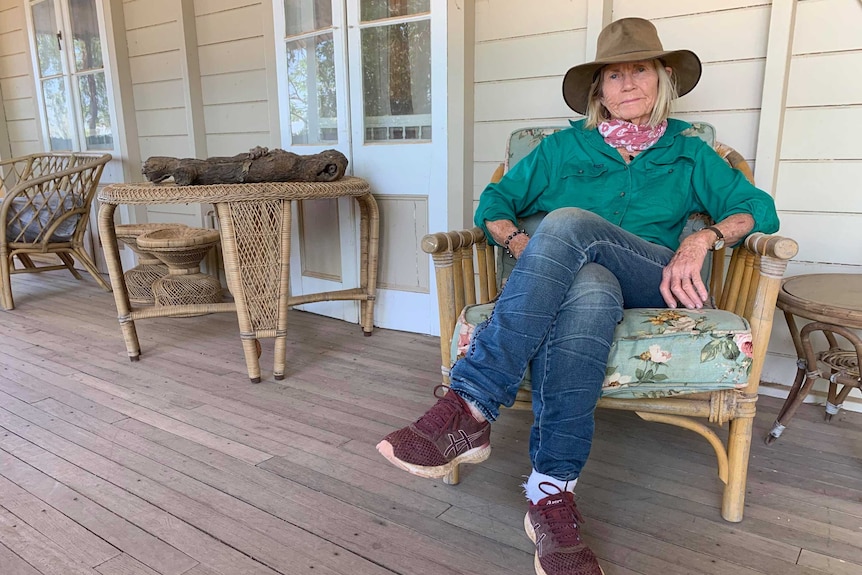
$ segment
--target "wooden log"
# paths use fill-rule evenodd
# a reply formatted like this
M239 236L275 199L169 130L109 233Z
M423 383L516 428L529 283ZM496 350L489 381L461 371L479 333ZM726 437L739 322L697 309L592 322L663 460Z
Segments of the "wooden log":
M159 156L150 157L143 164L142 173L150 182L158 183L172 177L178 185L198 185L296 181L311 182L330 182L343 178L349 161L342 153L335 150L326 150L317 154L301 155L279 149L270 150L264 147L255 147L248 152L229 157L215 157L204 160L192 158L178 158Z

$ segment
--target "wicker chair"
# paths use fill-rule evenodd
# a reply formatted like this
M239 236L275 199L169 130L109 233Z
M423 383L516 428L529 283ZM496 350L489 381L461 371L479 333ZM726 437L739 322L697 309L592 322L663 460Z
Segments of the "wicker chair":
M718 308L744 318L750 325L752 343L750 369L745 387L724 388L683 395L678 390L663 396L660 392L649 398L615 398L605 388L598 407L633 411L646 420L674 425L694 431L706 438L716 452L719 476L725 485L721 514L726 520L736 522L742 519L749 453L760 375L767 350L778 292L787 261L797 253L797 243L789 238L754 234L733 251L725 278L725 258L722 252L717 253L711 264L710 289ZM448 382L448 372L454 356L453 334L463 326L459 313L467 306L493 301L498 291L497 262L504 263L509 258L496 258L480 228L431 234L423 238L423 250L432 255L435 267L440 318L441 352L444 385ZM498 180L508 167L534 147L545 136L561 128L519 129L510 137L506 160L493 175L494 181ZM691 135L706 139L728 163L751 179L751 171L743 158L729 147L715 143L711 126L699 123ZM531 401L529 389L520 389L514 408L531 409ZM729 432L726 440L721 439L713 427L698 419L721 425L729 421ZM458 468L444 479L448 483L458 483ZM515 142L523 149L513 152Z
M0 193L2 200L0 207L0 303L5 310L14 309L11 285L11 274L67 269L78 279L83 279L74 266L73 255L105 290L110 291L110 287L100 275L93 261L84 248L84 237L89 220L91 204L105 164L113 157L109 154L100 155L69 153L39 153L0 162ZM56 265L36 265L30 255L55 253L61 262ZM24 267L16 268L13 261L15 256Z

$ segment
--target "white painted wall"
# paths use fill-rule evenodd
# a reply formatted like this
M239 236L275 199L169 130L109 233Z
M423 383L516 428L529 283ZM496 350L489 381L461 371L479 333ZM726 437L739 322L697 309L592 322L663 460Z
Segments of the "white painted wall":
M19 0L0 0L0 93L6 121L5 129L12 157L34 153L42 150L40 139L40 126L37 115L33 70L29 52L29 47L23 1Z
M800 254L790 266L787 274L824 273L862 273L862 203L859 192L859 183L862 179L862 142L855 135L862 123L862 18L862 3L858 0L806 0L799 2L793 31L784 128L779 157L776 186L776 200L782 222L782 231L800 242ZM795 372L796 355L784 322L780 320L773 331L770 349L772 359L764 376L773 381L790 382ZM862 411L862 395L855 389L845 403L846 408ZM825 402L826 382L820 381L813 399Z

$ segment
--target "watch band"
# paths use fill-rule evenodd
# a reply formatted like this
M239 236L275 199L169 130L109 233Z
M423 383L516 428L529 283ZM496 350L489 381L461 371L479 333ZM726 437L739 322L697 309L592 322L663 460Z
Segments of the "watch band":
M725 241L723 233L715 226L708 226L703 229L711 230L716 236L716 239L711 248L710 249L714 251L720 249L724 247Z
M716 235L717 236L717 240L724 240L724 236L723 234L717 227L713 226L709 226L705 228L703 229L705 229L713 231Z

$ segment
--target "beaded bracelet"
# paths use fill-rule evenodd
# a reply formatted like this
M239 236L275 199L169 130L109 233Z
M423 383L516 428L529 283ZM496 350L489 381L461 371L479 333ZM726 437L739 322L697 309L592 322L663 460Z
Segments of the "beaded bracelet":
M523 229L518 229L508 235L504 243L504 249L507 255L511 258L515 257L510 250L509 245L512 239L521 234L526 235L529 239L529 234Z

